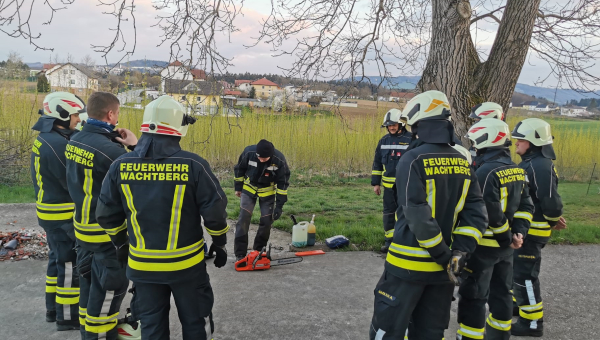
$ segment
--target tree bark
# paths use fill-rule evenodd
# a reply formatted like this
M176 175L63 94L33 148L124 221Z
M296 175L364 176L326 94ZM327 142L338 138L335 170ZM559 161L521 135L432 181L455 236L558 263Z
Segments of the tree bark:
M471 8L468 0L432 0L432 36L428 58L422 77L418 85L419 91L438 90L443 92L449 97L454 125L458 136L463 138L463 142L468 143L464 136L473 121L468 117L473 106L486 101L494 101L508 110L509 104L528 51L536 16L541 0L508 0L489 58L484 62L480 61L470 33Z

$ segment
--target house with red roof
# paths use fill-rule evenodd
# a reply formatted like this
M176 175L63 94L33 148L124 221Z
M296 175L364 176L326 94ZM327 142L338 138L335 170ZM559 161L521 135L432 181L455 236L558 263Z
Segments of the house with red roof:
M256 97L259 98L267 98L276 91L282 90L280 86L277 84L271 81L266 78L262 78L249 84L255 89Z
M164 92L166 88L166 80L203 81L207 80L207 76L204 70L189 68L179 61L175 60L169 64L160 72L161 78L161 87Z

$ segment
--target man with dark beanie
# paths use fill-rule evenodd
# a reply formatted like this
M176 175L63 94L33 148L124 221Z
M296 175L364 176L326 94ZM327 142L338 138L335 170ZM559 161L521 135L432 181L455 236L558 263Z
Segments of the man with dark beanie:
M284 156L280 151L276 150L271 142L264 139L257 144L246 147L239 158L238 164L234 167L235 179L235 195L241 198L240 213L236 228L234 246L234 250L237 260L244 258L247 252L248 244L248 232L251 218L258 197L261 214L258 231L254 241L253 250L260 250L267 245L272 223L281 217L283 206L287 200L287 189L289 185L290 172Z

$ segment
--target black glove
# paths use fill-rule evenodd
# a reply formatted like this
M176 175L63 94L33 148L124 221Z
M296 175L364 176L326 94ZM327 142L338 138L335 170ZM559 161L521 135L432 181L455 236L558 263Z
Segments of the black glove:
M452 250L452 255L448 263L447 267L447 271L450 279L456 286L460 285L458 278L461 272L465 265L467 257L467 253L457 250Z
M213 243L212 243L209 249L209 254L216 253L216 258L215 256L214 264L217 268L221 268L222 267L226 264L227 260L227 253L225 245L221 246L218 246Z
M282 207L280 206L276 206L273 213L273 221L275 221L279 219L281 217L282 213Z
M84 278L89 280L91 277L91 269L92 265L93 253L90 254L90 255L82 259L78 264L78 270L80 275Z
M116 247L117 257L117 259L120 263L127 264L128 260L129 248L129 243L126 243L118 247Z

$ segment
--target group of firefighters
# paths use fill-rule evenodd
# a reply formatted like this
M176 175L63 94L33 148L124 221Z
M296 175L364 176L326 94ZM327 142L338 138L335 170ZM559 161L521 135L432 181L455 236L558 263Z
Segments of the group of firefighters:
M384 272L375 288L374 312L370 330L370 340L398 339L425 340L442 340L449 323L454 287L459 286L457 340L475 339L506 340L510 335L539 337L543 335L543 303L541 298L539 277L541 261L541 251L551 237L551 229L566 229L566 222L562 216L562 202L557 190L558 176L552 161L555 157L550 125L541 119L531 118L519 122L511 132L505 122L502 106L489 102L474 106L470 116L477 122L468 129L466 136L472 143L471 151L459 145L451 118L449 101L441 91L428 91L415 96L402 111L393 109L386 113L382 127L387 127L388 133L378 143L373 164L372 183L375 193L380 196L383 185L383 220L386 242L380 251L387 253ZM518 166L511 161L510 137L515 140L516 152L523 160ZM518 316L518 320L512 324L512 316ZM486 303L490 308L486 319Z
M50 250L46 279L46 322L56 322L58 331L80 329L81 339L168 339L170 300L172 294L177 307L184 339L212 339L214 324L212 320L213 295L204 259L214 257L215 267L223 267L227 260L227 198L206 160L193 153L181 150L179 142L195 119L187 114L183 106L168 95L160 97L145 107L140 140L128 129L116 129L119 118L119 99L111 93L94 92L86 102L71 93L57 92L45 97L40 118L33 128L39 132L32 149L31 168L39 224L46 232ZM286 200L290 173L284 156L269 141L261 140L258 144L245 148L235 169L235 194L241 198L241 211L235 235L235 254L239 260L246 256L250 218L258 197L261 211L260 227L252 249L262 249L267 243L272 222L280 217ZM119 318L120 307L128 290L133 295L125 318ZM212 238L211 248L206 247L201 223Z
M227 263L227 198L206 160L180 148L180 140L195 121L178 102L166 95L158 98L145 107L140 140L128 129L117 128L120 101L112 93L94 92L86 102L71 93L57 92L45 96L40 118L33 128L39 132L32 149L31 168L39 224L46 232L50 250L46 279L46 322L56 322L58 331L80 329L82 339L169 339L170 298L175 299L184 339L212 339L214 324L212 319L213 295L204 259L213 257L216 268ZM454 287L459 284L458 339L507 339L512 335L542 336L543 328L543 308L538 277L542 250L553 228L565 228L560 197L557 191L558 178L552 162L554 155L549 124L539 119L525 119L511 132L503 120L502 106L486 102L473 109L472 118L479 120L466 134L473 143L471 153L460 145L452 124L448 99L442 92L428 91L415 96L402 111L393 109L386 114L383 125L390 132L380 140L375 153L372 181L377 196L383 184L383 218L386 242L381 251L387 253L384 272L375 289L375 307L370 333L371 339L442 339L448 324ZM247 256L249 223L258 198L261 218L252 249L261 250L268 243L272 222L281 217L291 174L284 156L266 139L244 149L234 170L235 195L240 198L240 213L235 232L234 251L237 261ZM518 166L511 162L509 137L516 139L516 151L524 161ZM126 316L118 318L122 302L128 290L133 294ZM201 223L213 240L209 248L205 244ZM513 312L519 316L518 323L510 325ZM486 302L491 310L486 322Z

